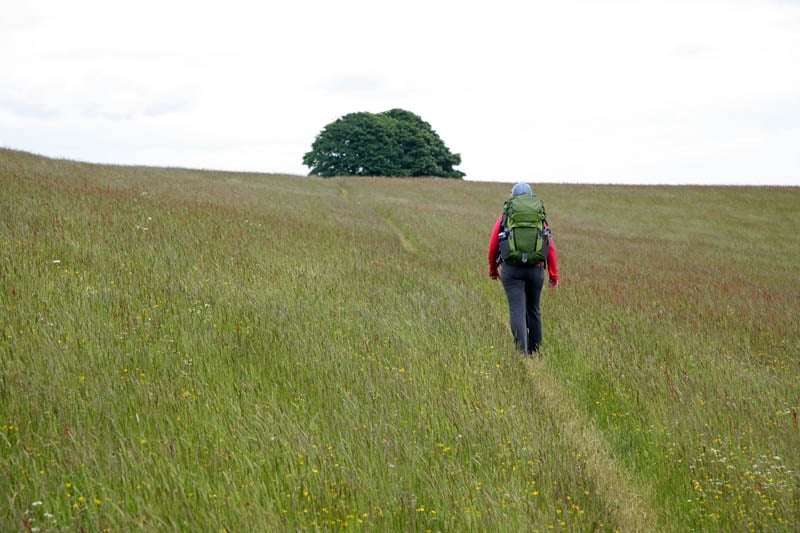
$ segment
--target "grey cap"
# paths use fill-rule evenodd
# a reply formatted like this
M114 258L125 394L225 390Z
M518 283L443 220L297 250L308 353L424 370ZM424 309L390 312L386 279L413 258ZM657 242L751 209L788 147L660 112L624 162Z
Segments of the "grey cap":
M529 184L525 183L518 183L513 186L511 193L512 196L528 195L532 195L532 190Z

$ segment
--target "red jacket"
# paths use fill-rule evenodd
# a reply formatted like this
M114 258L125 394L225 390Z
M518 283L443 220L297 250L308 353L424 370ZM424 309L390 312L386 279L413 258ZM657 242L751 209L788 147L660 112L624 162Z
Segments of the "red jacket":
M494 277L498 276L499 241L499 234L501 231L503 216L501 215L497 220L494 226L489 243L488 253L489 271L489 276ZM557 254L555 244L551 236L546 264L550 281L554 282L558 281L559 275L558 276ZM548 227L545 221L545 227Z

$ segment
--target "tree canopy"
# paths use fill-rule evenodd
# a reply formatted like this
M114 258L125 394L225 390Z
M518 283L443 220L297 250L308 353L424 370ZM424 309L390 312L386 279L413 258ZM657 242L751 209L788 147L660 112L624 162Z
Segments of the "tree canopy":
M461 179L465 174L453 168L461 163L461 155L452 153L429 124L413 113L400 109L393 109L382 113L357 112L346 115L327 125L317 136L310 151L303 156L303 164L310 168L310 175L325 177L349 175L353 176L440 177Z

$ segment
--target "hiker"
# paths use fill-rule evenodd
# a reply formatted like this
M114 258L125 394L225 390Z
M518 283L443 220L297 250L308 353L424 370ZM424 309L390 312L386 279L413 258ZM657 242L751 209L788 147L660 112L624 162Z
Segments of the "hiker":
M557 254L545 216L544 206L527 183L518 183L512 187L511 196L505 203L503 212L494 225L488 249L489 275L492 280L501 279L508 300L511 331L517 346L522 353L528 356L538 352L542 342L542 326L540 300L546 267L551 290L558 286Z

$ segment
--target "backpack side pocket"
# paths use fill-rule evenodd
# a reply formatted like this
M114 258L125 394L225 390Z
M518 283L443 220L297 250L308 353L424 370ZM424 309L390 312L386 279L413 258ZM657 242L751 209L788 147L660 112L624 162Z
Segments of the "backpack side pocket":
M502 262L506 260L510 252L510 246L508 236L508 234L504 231L499 234L499 241L500 261Z

